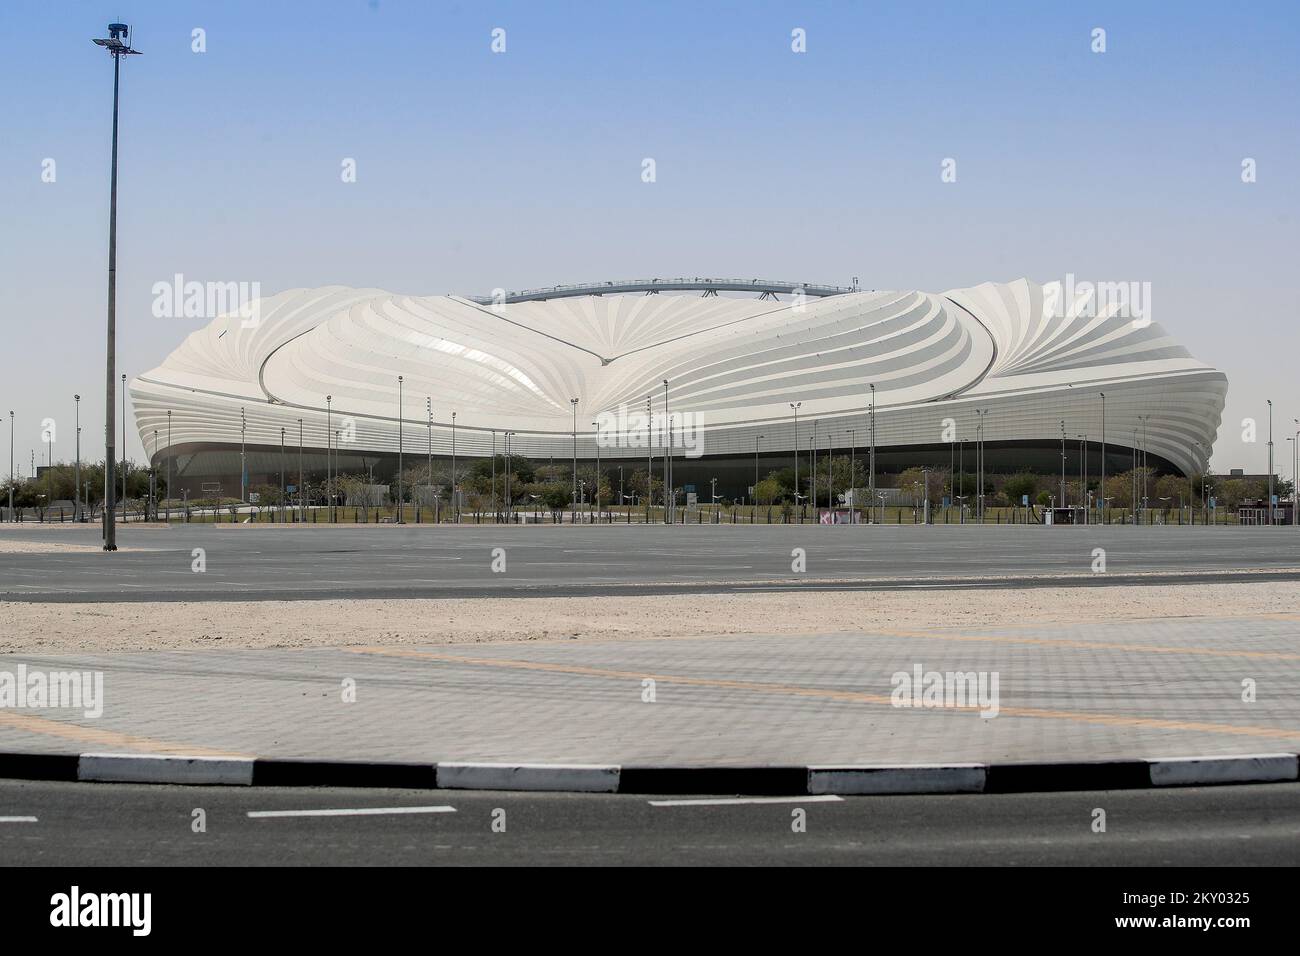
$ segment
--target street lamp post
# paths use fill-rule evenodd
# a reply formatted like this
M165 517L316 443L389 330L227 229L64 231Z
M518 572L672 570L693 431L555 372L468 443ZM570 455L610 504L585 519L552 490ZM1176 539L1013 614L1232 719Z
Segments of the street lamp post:
M833 490L833 452L832 431L828 426L827 437L827 453L826 453L828 477L828 511L834 511Z
M517 434L511 430L504 433L505 453L504 464L505 468L504 483L504 503L507 514L507 523L513 523L512 481L511 483L512 469L513 438ZM620 467L620 482L622 470Z
M599 524L601 512L600 485L600 434L598 421L591 424L595 430L596 452L596 470L594 482L595 489L594 493L595 505L595 520Z
M1086 433L1075 436L1080 440L1080 502L1083 512L1083 524L1088 524L1088 492L1086 486L1086 467L1087 435Z
M856 482L856 448L855 429L849 429L848 432L850 439L851 450L850 463L850 475L849 486L850 494L852 497ZM850 509L850 522L854 521L856 502L854 502L854 507Z
M1292 510L1294 515L1295 509L1295 455L1294 444L1293 446L1293 459L1292 482ZM1288 436L1285 440L1289 442L1295 442L1294 438Z
M404 499L404 479L403 475L404 459L403 425L402 421L403 411L403 386L404 376L398 375L399 395L399 411L397 423L399 442L398 492L397 507L397 524L404 524L404 519L403 503Z
M647 413L646 419L647 423L647 489L645 497L646 515L645 522L648 527L651 520L653 473L653 426L652 395L647 395L646 403Z
M578 495L577 461L576 444L576 415L579 399L571 397L572 425L571 435L572 439L572 491L571 514L571 523L576 525L577 521Z
M1100 513L1101 523L1105 523L1106 516L1105 511L1106 449L1105 414L1105 394L1101 391L1100 395L1101 401L1101 463L1100 480L1098 496L1102 507Z
M285 520L286 502L285 461L285 433L286 429L282 426L280 430L280 499L279 503L280 519L282 523ZM170 469L169 471L169 483L170 481Z
M1292 526L1300 525L1300 488L1298 488L1298 481L1297 470L1300 465L1300 418L1294 418L1293 422L1297 427L1295 443L1293 447L1292 497Z
M984 518L984 487L985 483L984 444L984 419L990 409L974 409L977 415L976 444L977 473L976 500L976 513L979 521L982 525Z
M1131 507L1134 517L1134 522L1136 526L1138 519L1137 514L1138 461L1138 430L1136 427L1133 432L1132 455Z
M757 505L757 487L759 483L759 461L760 441L766 436L760 435L755 435L755 480L753 497L755 506Z
M799 462L798 445L798 411L803 402L789 403L794 415L794 488L796 515L798 515L799 495L798 460Z
M956 465L956 435L954 434L953 439L949 441L950 447L949 492L949 497L954 498L957 494L955 469Z
M816 420L814 420L814 435L809 435L810 487L809 495L805 496L805 500L811 502L813 509L812 519L816 521L816 514L818 506L818 499L815 486L817 474L815 462L815 455L816 449L815 440Z
M672 520L671 510L675 503L675 493L671 492L672 487L671 466L671 444L672 440L671 427L671 420L669 416L669 379L662 379L664 391L664 421L667 432L665 439L664 481L665 524L670 524ZM670 492L673 496L671 506L669 500Z
M300 520L305 522L306 508L304 486L303 482L304 478L303 457L303 419L298 417L299 433L299 454L298 458L299 472L297 488L298 496Z
M1141 474L1141 495L1144 510L1145 510L1147 497L1147 477L1148 473L1147 452L1147 423L1151 415L1138 416L1142 423Z
M122 445L121 470L122 474L122 492L121 499L124 509L127 498L127 479L128 475L127 464L127 453L126 430L127 425L126 412L126 375L122 373L121 378L122 389L121 391ZM125 511L122 519L125 523Z
M1270 526L1275 523L1274 488L1273 423L1273 404L1271 399L1267 400L1269 429L1268 450L1268 513Z
M153 452L150 457L149 482L149 498L145 516L146 520L156 519L157 511L156 476L156 469L155 460L158 453L159 436L158 429L153 429Z
M1062 508L1067 507L1065 470L1066 468L1066 452L1065 448L1066 434L1064 420L1061 420L1060 424L1061 432L1061 497L1060 497Z
M80 437L81 427L79 423L79 411L80 395L74 395L75 405L75 451L74 474L74 521L79 521L81 516L80 452Z
M170 496L172 492L171 486L172 474L172 459L171 455L172 443L172 435L171 431L172 417L172 410L167 410L167 436L169 451L169 457L167 460L167 483L166 493ZM282 493L281 497L283 501L283 448L281 465L282 475ZM168 511L168 518L171 516ZM283 434L282 436L282 445L283 443Z
M241 406L241 468L240 501L243 502L247 500L247 473L245 447L246 425L245 410Z
M875 384L870 384L871 396L869 410L869 439L870 443L869 460L869 494L874 504L875 488ZM882 499L881 518L883 524L884 505Z
M453 510L455 523L459 524L460 510L460 501L457 491L457 464L456 441L456 426L457 412L452 410L451 417L452 455L451 488Z
M427 464L426 481L430 497L432 497L432 417L431 396L426 398L427 438L428 445L427 456Z
M114 66L109 235L106 371L106 408L105 499L103 533L103 550L117 551L114 518L114 482L113 467L116 455L114 445L115 424L113 420L115 403L114 387L116 383L115 354L116 229L118 150L118 125L121 57L139 54L129 44L129 26L119 23L112 23L108 26L109 38L92 40L98 45L105 48L113 58Z
M10 409L9 414L11 429L10 454L10 472L8 494L8 498L9 516L11 521L15 520L15 516L13 510L13 496L15 475L14 468L14 411ZM109 481L109 487L111 487L111 478Z
M325 486L326 490L329 520L333 521L332 492L331 467L332 449L332 395L326 395L327 411L327 451L326 460L327 472Z

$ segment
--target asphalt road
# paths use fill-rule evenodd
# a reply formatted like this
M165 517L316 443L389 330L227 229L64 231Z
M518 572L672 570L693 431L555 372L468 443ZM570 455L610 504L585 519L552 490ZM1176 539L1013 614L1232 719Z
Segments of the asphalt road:
M250 600L567 595L804 588L1022 587L1066 583L1095 586L1133 583L1135 575L1159 572L1171 582L1228 580L1246 570L1290 578L1300 565L1300 531L1289 528L954 526L659 526L261 527L182 525L164 529L124 529L119 533L120 553L0 553L0 599L30 601ZM98 544L98 530L91 528L5 529L3 539ZM1106 574L1093 573L1095 548L1105 549ZM795 548L806 553L806 571L792 571ZM203 550L205 571L194 571L194 548ZM493 560L504 560L504 571L492 571Z
M840 800L793 797L764 802L653 805L655 801L712 800L730 798L389 790L207 788L0 781L0 819L34 815L36 822L0 822L0 857L8 865L94 866L107 865L625 865L1124 865L1145 866L1294 865L1300 857L1300 783L1187 789L1000 795L853 797ZM277 814L364 808L407 808L408 813L302 816ZM193 832L194 810L203 809L207 832ZM1094 810L1105 810L1105 833L1093 832ZM805 811L806 832L792 831L795 810ZM504 811L505 832L493 832L494 811ZM452 808L412 813L411 808Z

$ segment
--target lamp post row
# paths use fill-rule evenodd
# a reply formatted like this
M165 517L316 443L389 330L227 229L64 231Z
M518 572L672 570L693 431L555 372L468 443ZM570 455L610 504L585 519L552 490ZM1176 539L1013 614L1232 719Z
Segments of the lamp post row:
M1137 415L1140 424L1134 431L1133 451L1135 472L1133 496L1135 510L1139 499L1144 505L1148 498L1147 487L1148 449L1146 427L1151 415ZM984 417L991 409L974 409L978 419L976 430L977 486L978 515L983 518L985 492ZM74 396L76 448L74 467L74 516L79 515L86 501L82 494L80 467L80 394ZM404 441L403 426L404 404L403 394L404 376L398 376L398 420L399 434L398 501L404 501ZM331 505L334 500L332 483L335 478L332 415L332 395L326 395L327 426L326 469ZM1107 462L1106 393L1098 392L1101 405L1101 490L1097 499L1100 505L1111 498L1105 496L1105 478ZM1084 433L1073 436L1080 440L1080 507L1088 511L1091 507L1090 492L1086 491L1088 435ZM247 410L241 407L241 499L247 499ZM171 496L173 483L171 450L173 446L172 425L175 413L170 408L165 412L168 455L166 462L166 494ZM10 410L10 464L9 511L13 513L13 493L16 476L14 466L15 412ZM576 416L578 399L571 399L573 410L573 473L575 513L577 500ZM828 433L826 453L828 460L828 507L833 507L833 443ZM1292 486L1300 469L1300 432L1298 428L1296 435L1285 440L1292 442ZM303 419L299 418L299 504L303 506ZM1062 460L1062 505L1066 506L1065 473L1067 458L1065 450L1066 429L1065 420L1061 420ZM282 427L280 438L281 451L280 480L282 501L286 501L284 446L286 429ZM432 412L431 398L427 400L429 436L428 483L432 484ZM761 479L760 465L761 441L766 435L755 435L755 491ZM1270 470L1268 513L1270 523L1277 523L1278 508L1273 501L1274 487ZM671 434L663 439L665 446L665 472L671 485L670 463L673 440ZM856 475L856 429L848 429L851 448L851 472ZM874 460L874 386L869 407L871 440L870 455ZM493 429L493 502L496 507L495 457L497 452L496 429ZM798 438L798 413L803 403L789 403L794 415L796 450ZM127 463L124 455L120 466L123 476L122 501L126 496ZM505 433L507 457L512 455L512 440L518 433L511 431ZM511 503L509 457L506 475L506 501ZM1269 400L1269 447L1271 456L1272 444L1272 401ZM455 473L455 435L456 413L453 411L453 477ZM598 447L600 443L600 422L592 422ZM1293 509L1291 524L1300 524L1300 509ZM597 509L602 508L598 484L593 494ZM160 442L155 428L154 456L158 455ZM802 496L797 493L798 457L796 452L795 461L796 485L796 500ZM652 450L647 461L649 475L653 466ZM600 453L597 449L597 481L599 481ZM1210 451L1197 442L1197 446L1207 455ZM671 501L668 490L665 495L667 508ZM665 388L665 412L669 408ZM665 520L673 520L671 509ZM1084 521L1088 522L1092 519L1085 512ZM1300 426L1300 417L1292 421ZM399 516L399 522L404 524L404 517ZM52 466L52 450L48 460ZM871 489L874 498L874 480ZM125 390L122 399L125 405Z

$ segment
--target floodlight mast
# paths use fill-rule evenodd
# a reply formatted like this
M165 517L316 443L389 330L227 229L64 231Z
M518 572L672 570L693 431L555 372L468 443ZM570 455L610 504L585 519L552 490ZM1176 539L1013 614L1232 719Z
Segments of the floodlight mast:
M104 551L116 551L114 466L116 453L114 436L115 380L115 312L117 178L118 160L118 124L120 77L120 60L122 56L140 54L129 46L130 27L121 23L112 23L108 25L109 39L95 38L93 42L107 50L113 58L114 68L111 163L108 283L106 375L106 447L104 480L103 547Z

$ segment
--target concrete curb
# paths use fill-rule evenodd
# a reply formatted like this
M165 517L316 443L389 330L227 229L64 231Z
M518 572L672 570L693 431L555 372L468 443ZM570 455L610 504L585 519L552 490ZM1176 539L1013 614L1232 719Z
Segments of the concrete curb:
M1053 763L767 766L744 767L700 766L693 767L471 762L414 763L138 754L56 754L0 753L0 779L198 785L428 789L461 789L644 794L845 795L1011 793L1152 788L1297 781L1300 777L1300 757L1292 753L1178 757Z
M159 783L189 785L253 785L254 761L250 758L105 753L101 754L81 754L78 759L77 780L89 782Z

